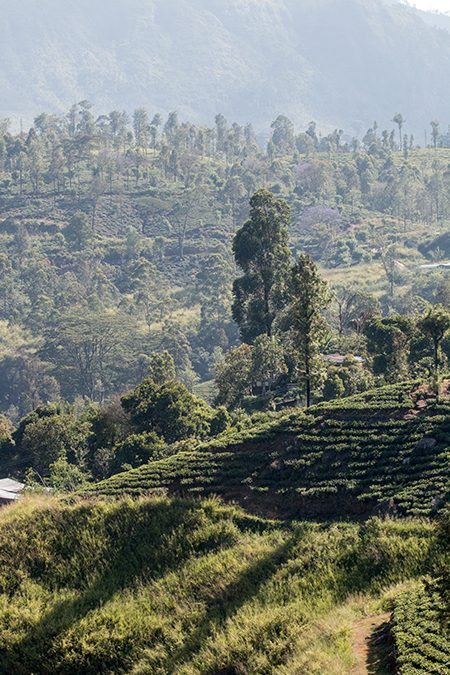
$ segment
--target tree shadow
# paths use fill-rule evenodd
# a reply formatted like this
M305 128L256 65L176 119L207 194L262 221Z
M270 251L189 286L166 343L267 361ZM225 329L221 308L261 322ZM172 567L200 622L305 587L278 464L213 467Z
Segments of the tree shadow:
M170 661L174 671L198 653L215 628L225 624L226 620L236 614L238 610L253 599L259 592L261 588L279 569L290 557L298 542L299 533L294 533L282 544L246 569L241 576L218 593L217 597L211 600L208 605L208 618L192 632L177 652L172 653ZM216 672L213 675L237 675L234 667L230 665Z
M369 675L391 675L396 672L393 644L393 639L391 633L389 622L384 622L374 630L367 640L368 647L367 666L367 671Z
M55 645L61 636L90 612L103 606L118 592L125 589L135 590L146 579L156 580L185 563L190 557L227 547L233 543L228 533L201 536L204 514L202 503L174 500L170 502L145 502L134 508L117 509L103 520L103 531L107 533L110 545L105 553L106 558L100 562L98 575L93 574L91 569L77 570L78 576L69 572L70 565L74 562L70 556L77 544L70 527L70 518L61 526L69 531L63 545L59 539L55 542L53 554L66 562L68 571L66 578L63 574L58 574L51 584L41 584L49 590L66 591L66 596L51 604L50 608L34 623L29 627L22 640L12 645L0 647L0 672L11 672L11 667L20 675L31 672L35 675L46 675L57 671L49 670L47 654L55 654ZM106 662L94 667L91 662L84 674L102 672L107 666ZM42 583L41 571L30 575L34 582ZM189 540L189 536L197 529L200 535Z
M118 522L106 523L117 536L114 554L109 559L96 579L84 589L79 589L53 604L36 623L31 626L20 642L0 649L0 672L15 672L21 675L31 672L35 675L78 674L78 670L66 665L60 670L56 665L58 658L58 644L66 633L89 613L103 606L120 590L136 588L145 578L155 580L180 567L193 555L217 551L232 544L231 540L217 541L216 537L200 541L195 547L186 545L186 528L195 526L197 512L203 509L200 503L175 500L152 505L151 513L133 511L134 522L127 522L128 513ZM298 540L298 535L293 534L286 542L245 570L242 575L227 587L222 589L209 603L207 620L195 629L177 651L171 653L170 662L179 664L190 658L198 649L214 628L235 612L258 592L261 587L289 557ZM98 657L91 654L89 662L83 670L83 675L111 672L112 667L119 672L135 648L131 642L126 645L122 645L113 662L108 663L100 653ZM165 544L170 540L171 549Z

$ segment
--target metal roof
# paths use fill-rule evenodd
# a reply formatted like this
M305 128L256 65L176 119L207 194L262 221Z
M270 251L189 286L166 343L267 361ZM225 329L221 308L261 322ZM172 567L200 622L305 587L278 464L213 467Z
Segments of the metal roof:
M14 492L10 492L5 490L0 489L0 500L7 501L11 501L16 500L20 497L19 493Z
M0 479L0 490L2 490L15 493L19 492L24 488L24 484L9 478Z
M19 494L24 487L24 484L9 478L0 479L0 501L12 501L18 499L20 495Z
M435 269L440 267L442 268L446 268L450 267L450 262L440 262L438 263L428 264L424 264L419 266L419 269Z

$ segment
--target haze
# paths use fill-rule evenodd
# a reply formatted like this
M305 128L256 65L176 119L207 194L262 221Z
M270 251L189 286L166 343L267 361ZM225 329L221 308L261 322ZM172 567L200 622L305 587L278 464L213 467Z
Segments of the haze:
M427 11L432 11L437 10L443 13L447 13L450 12L450 4L449 0L418 0L415 2L409 2L410 5L419 9Z

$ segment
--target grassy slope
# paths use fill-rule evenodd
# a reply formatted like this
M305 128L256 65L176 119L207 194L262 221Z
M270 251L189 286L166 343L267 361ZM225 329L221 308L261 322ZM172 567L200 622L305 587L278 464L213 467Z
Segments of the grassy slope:
M431 525L417 521L390 522L370 521L365 526L347 525L284 524L252 518L212 500L203 503L149 498L108 502L87 501L68 505L51 498L29 499L0 511L0 673L60 675L110 673L199 675L228 674L344 673L350 670L353 658L350 646L351 624L385 587L427 572L434 555Z
M442 506L450 489L450 478L448 474L448 445L450 438L450 401L446 398L436 399L413 383L402 384L381 388L344 400L315 406L307 412L295 411L240 433L230 432L209 443L195 446L190 449L100 482L92 488L94 492L107 495L138 494L157 488L166 488L172 494L202 493L218 493L265 514L287 517L342 518L369 514L377 503L394 497L400 508L409 513L427 515L437 506ZM435 440L434 447L426 447L425 438Z

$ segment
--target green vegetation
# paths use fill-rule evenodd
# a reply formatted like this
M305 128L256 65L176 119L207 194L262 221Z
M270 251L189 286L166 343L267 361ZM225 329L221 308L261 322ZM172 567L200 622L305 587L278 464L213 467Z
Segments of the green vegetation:
M373 519L363 526L349 525L316 526L304 523L285 525L272 521L256 519L211 500L201 503L149 498L133 501L64 503L49 497L31 498L0 512L0 644L0 669L5 672L69 675L77 673L181 673L185 675L221 673L347 673L352 665L351 627L370 602L383 601L388 586L424 574L432 563L434 540L431 526L423 521L383 522Z
M62 21L57 32L65 47L62 61L51 57L53 0L47 0L35 22L32 7L1 10L6 30L0 63L5 101L18 86L22 61L9 57L8 31L17 20L22 28L20 44L40 45L27 72L34 94L46 98L51 71L77 103L65 115L38 114L31 128L13 135L9 119L0 119L0 464L2 474L25 480L27 497L0 511L0 671L22 675L171 675L280 675L349 672L353 665L352 630L365 613L391 611L397 663L403 675L435 671L448 663L449 583L450 301L450 132L441 131L439 120L449 109L426 91L443 91L450 61L449 35L425 26L412 8L349 0L344 13L331 2L205 3L152 2L147 8L118 3L105 23L103 0L89 10L89 30L81 30L86 12L82 2L67 39ZM82 53L85 70L79 76L102 107L112 100L97 87L102 80L120 101L125 81L137 97L161 91L160 78L176 84L166 99L145 103L169 112L164 120L127 94L132 116L114 109L98 117L91 102L77 94L75 69ZM408 67L420 87L431 143L422 149L412 135L419 120L407 109L393 113L406 82L398 54L408 52ZM253 123L272 129L264 148L251 124L231 123L219 112L211 129L202 123L220 101L241 121L257 110ZM395 96L374 102L374 93L396 72ZM274 99L300 119L269 118ZM370 69L359 56L383 44ZM368 130L350 118L356 109L364 120L378 118ZM352 88L341 82L347 59L352 66ZM272 73L266 79L260 66L262 45ZM330 126L329 120L353 126L352 136ZM54 64L42 78L39 55ZM320 26L322 42L315 40L313 26ZM198 60L189 58L193 36ZM25 38L32 26L40 40ZM8 85L12 62L16 83Z
M395 641L397 664L403 675L417 675L430 672L443 673L447 672L450 661L450 640L447 632L442 630L442 626L439 620L439 611L442 603L437 593L429 593L421 584L416 588L407 591L397 598L392 623L392 633Z
M250 126L228 125L223 117L217 119L215 130L179 122L174 112L161 130L161 119L150 120L143 108L134 112L132 135L127 118L114 112L96 121L86 100L63 118L41 114L27 135L3 134L0 151L0 263L2 271L0 314L0 409L15 424L38 405L64 398L81 406L86 397L99 404L137 385L147 375L152 352L169 351L174 360L176 377L191 390L197 383L210 381L228 349L237 343L237 327L232 320L231 293L234 277L231 239L248 214L248 201L255 187L263 185L277 194L268 198L281 207L283 229L288 226L294 262L301 250L312 254L335 291L335 299L325 314L329 325L314 348L366 356L365 327L375 313L411 315L437 300L446 308L449 300L447 270L416 273L418 263L441 259L447 249L446 220L450 210L447 187L448 150L442 146L432 151L413 148L406 159L392 142L372 131L361 148L335 142L333 133L319 139L313 129L294 137L295 147L286 143L275 124L272 154L260 151ZM266 267L273 277L266 289L270 332L282 329L282 312L288 302L282 283L288 256L285 231L279 242L275 236L266 252L254 252L261 277L263 256L282 255L276 265ZM258 381L284 386L297 382L304 367L295 362L295 349L280 360L269 344L271 369L254 364L247 384L224 404L233 406L254 389ZM430 372L434 346L428 337L419 356L413 352L405 370L392 366L396 378ZM247 288L239 308L235 294L235 319L248 312L248 297L257 298L256 288ZM313 392L317 401L327 376L315 362ZM235 260L246 268L239 236L235 240ZM445 364L449 347L445 337L440 341L441 361ZM239 278L251 286L256 278L254 270ZM311 148L302 154L302 135L310 139ZM389 380L392 373L377 369ZM150 134L144 144L142 128ZM260 329L253 326L252 341ZM287 204L293 216L289 224Z
M259 190L250 198L250 217L237 232L233 240L232 249L236 263L245 274L234 281L232 310L233 318L239 326L242 342L251 343L261 334L272 335L274 322L286 303L285 292L286 279L289 273L290 252L288 247L290 216L289 208L284 200L278 199L266 190Z
M418 350L419 332L398 319L390 339L366 339L368 325L378 315L406 317L412 323L416 309L423 315L428 303L441 303L446 311L450 301L446 268L418 272L420 263L442 260L450 252L447 219L450 214L448 183L449 152L445 134L437 135L437 147L422 150L413 144L406 157L387 130L369 129L361 144L345 142L334 132L319 138L314 123L297 135L287 116L276 118L267 152L260 149L251 126L230 125L218 114L214 129L179 121L174 111L165 122L139 107L131 119L116 110L95 119L90 101L82 101L62 117L41 113L28 133L13 135L5 130L0 141L0 410L15 425L37 406L65 399L81 410L86 399L102 405L138 385L147 375L153 353L168 351L174 360L175 377L190 390L213 379L228 351L238 345L238 325L243 338L254 343L263 331L275 340L255 345L247 379L229 395L219 389L217 402L230 407L270 407L270 400L247 401L245 397L275 392L282 397L290 384L299 384L298 399L305 398L311 380L311 399L319 401L326 385L326 397L363 389L367 378L332 372L330 382L320 359L307 366L297 347L310 344L287 334L291 326L285 315L296 300L288 294L288 242L294 265L300 256L311 255L334 292L334 300L315 322L313 353L338 351L366 358L366 368L390 381L429 374L433 369L432 358L443 369L450 353L450 341L440 335L436 344L428 330ZM270 203L274 214L261 216ZM387 350L391 363L383 363Z
M0 143L0 412L0 464L5 475L22 477L33 491L50 487L88 501L27 501L0 514L4 618L0 622L0 666L22 673L112 672L236 675L240 673L344 672L351 662L348 631L323 629L334 613L354 615L361 610L348 607L350 594L384 593L385 586L435 572L444 608L447 575L446 542L431 553L436 538L429 522L368 520L360 529L354 522L378 515L434 517L449 501L450 390L447 374L450 351L450 284L445 267L421 272L418 265L450 256L450 201L447 139L435 130L433 148L398 147L392 134L369 129L361 145L343 142L337 132L319 138L314 123L297 136L287 116L276 118L266 153L259 149L254 133L217 116L215 130L179 122L175 112L165 122L138 108L131 128L126 116L113 111L102 120L94 118L86 100L63 118L42 114L27 135L3 134ZM176 501L215 495L240 503L248 515L219 504ZM394 115L404 142L408 131L400 113ZM292 519L323 523L296 525Z
M450 492L448 457L450 400L445 396L436 397L434 393L413 383L403 383L381 388L342 400L311 407L308 411L266 416L258 425L256 416L250 428L239 431L232 429L204 444L192 440L179 446L176 454L149 463L134 470L116 475L89 488L94 492L107 495L138 494L157 488L163 488L175 493L221 494L261 513L277 513L285 517L329 519L357 517L370 514L376 505L387 500L386 512L430 515L446 503ZM390 499L395 501L389 512Z

